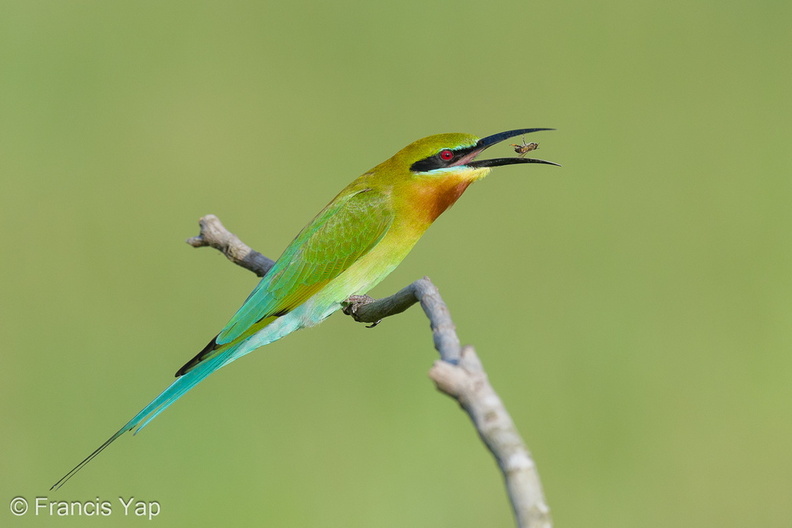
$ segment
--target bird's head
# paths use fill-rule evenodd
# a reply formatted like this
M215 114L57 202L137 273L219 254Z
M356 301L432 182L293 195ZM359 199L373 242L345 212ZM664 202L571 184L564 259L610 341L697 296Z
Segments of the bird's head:
M432 221L453 204L471 183L484 177L494 167L513 164L533 163L559 165L553 162L518 156L489 159L477 159L480 154L489 147L515 136L552 129L534 128L512 130L481 138L469 134L457 133L433 135L414 142L401 150L391 158L368 172L357 185L368 188L371 179L394 186L396 198L425 213L427 222Z
M393 157L392 161L402 168L409 168L412 177L425 178L452 176L461 177L466 180L475 181L485 176L492 167L514 164L533 163L556 165L556 163L539 159L520 157L508 157L489 159L477 159L482 152L491 146L513 137L539 131L552 130L545 128L533 128L508 131L481 138L469 134L453 133L433 135L414 142L403 149Z

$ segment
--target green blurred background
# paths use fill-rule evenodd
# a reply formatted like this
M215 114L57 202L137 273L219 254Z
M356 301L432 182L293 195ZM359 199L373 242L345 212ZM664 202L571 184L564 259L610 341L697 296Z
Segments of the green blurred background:
M0 283L0 338L2 345L0 463L1 525L85 526L85 518L12 517L7 505L13 497L114 501L113 514L95 523L116 526L145 522L124 516L117 497L160 502L159 522L171 526L511 526L511 514L495 464L456 405L436 392L426 374L435 356L424 315L415 309L370 331L340 315L245 358L202 384L135 438L125 436L57 493L47 488L168 384L174 371L215 335L257 280L210 249L194 250L182 242L197 233L197 218L212 212L251 245L274 258L309 219L349 181L418 137L455 130L483 135L520 127L556 127L527 139L540 142L539 156L564 165L501 168L472 188L429 232L402 266L371 293L382 297L427 274L440 286L464 341L474 344L534 455L557 526L790 526L792 522L792 253L791 2L550 2L296 2L3 2L0 20L0 209L3 231Z

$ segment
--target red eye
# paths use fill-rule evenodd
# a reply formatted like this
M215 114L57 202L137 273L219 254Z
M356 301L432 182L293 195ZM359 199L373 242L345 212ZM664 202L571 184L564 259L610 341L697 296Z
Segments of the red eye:
M454 158L454 154L451 150L445 149L441 151L440 150L439 157L444 161L449 161L453 159Z

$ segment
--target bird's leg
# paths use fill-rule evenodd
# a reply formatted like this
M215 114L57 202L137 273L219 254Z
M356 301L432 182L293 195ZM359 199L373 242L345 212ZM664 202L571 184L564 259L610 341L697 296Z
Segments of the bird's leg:
M344 314L349 315L356 321L361 322L357 317L357 311L360 307L371 303L377 300L367 295L353 295L343 302L344 306L342 310ZM381 319L370 324L365 328L372 328L378 325L382 321Z

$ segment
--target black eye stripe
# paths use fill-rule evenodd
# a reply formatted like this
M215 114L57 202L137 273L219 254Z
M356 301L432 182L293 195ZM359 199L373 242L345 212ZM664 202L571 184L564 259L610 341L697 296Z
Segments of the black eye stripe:
M415 162L410 168L411 171L416 172L426 172L437 169L442 168L447 166L447 162L441 159L439 155L440 154L431 156L419 161Z
M413 172L426 172L437 169L447 167L464 155L473 150L475 146L470 147L454 149L447 148L443 149L436 154L416 162L411 165L410 170ZM445 153L448 152L452 154L452 156L446 160L442 159L443 153Z

